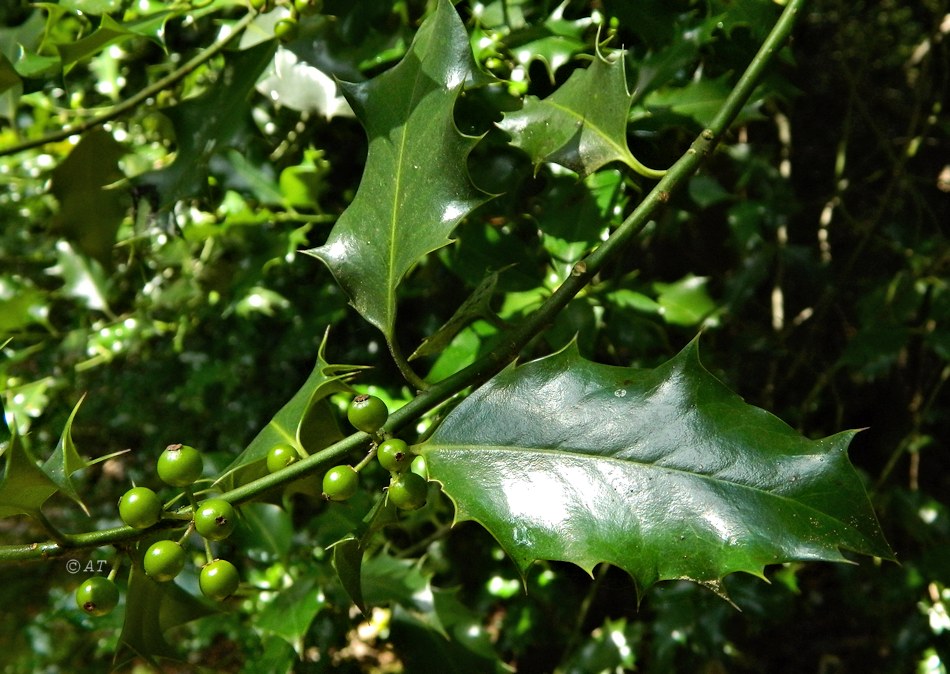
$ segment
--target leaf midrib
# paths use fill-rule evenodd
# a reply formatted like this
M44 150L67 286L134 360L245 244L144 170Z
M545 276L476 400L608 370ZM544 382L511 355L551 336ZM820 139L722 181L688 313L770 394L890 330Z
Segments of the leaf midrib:
M635 464L646 469L661 470L688 476L714 483L728 485L765 495L774 499L791 504L808 512L815 513L823 519L835 523L849 531L853 531L867 542L867 537L857 528L812 506L795 499L744 483L734 482L708 475L679 468L662 466L653 463L585 453L579 451L573 452L560 449L539 449L527 447L500 445L447 444L430 440L431 444L439 449L436 451L469 450L476 448L480 451L492 451L512 453L546 455L557 454L576 458L588 458L593 461L603 461L625 465Z
M544 100L542 103L549 105L557 110L565 112L571 117L579 121L582 127L586 126L591 129L622 157L626 160L630 153L629 148L621 145L613 140L599 125L590 121L586 114L580 114L572 109L552 100Z
M403 176L407 152L410 122L413 118L412 113L418 102L418 92L422 79L423 69L419 67L414 76L411 94L406 100L405 108L402 118L406 120L401 128L396 165L396 176L390 217L387 276L387 315L386 325L390 326L394 323L395 305L394 293L398 280L395 273L396 261L396 246L397 240L396 233L398 218L398 205L403 186ZM419 59L420 65L425 59L425 55L420 54Z

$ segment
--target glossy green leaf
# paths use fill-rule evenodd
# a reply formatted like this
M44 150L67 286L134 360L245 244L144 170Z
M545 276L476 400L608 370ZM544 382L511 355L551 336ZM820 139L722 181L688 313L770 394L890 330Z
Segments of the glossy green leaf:
M141 567L140 560L132 564L126 594L125 618L119 641L126 653L119 653L116 659L118 664L133 657L128 651L154 663L157 658L180 659L180 655L167 640L165 634L170 628L213 614L214 610L185 591L174 582L160 583L147 576ZM144 550L148 547L140 544L140 549Z
M562 276L569 272L572 265L583 257L600 240L600 235L604 227L599 208L586 181L573 180L567 177L551 179L551 187L542 206L538 207L536 215L544 247L558 265L558 271Z
M585 177L611 161L620 161L644 176L655 178L662 176L664 172L651 169L639 162L631 153L626 143L626 130L632 95L627 89L624 62L621 51L610 58L597 54L588 68L575 71L566 82L547 98L541 100L528 96L521 111L506 113L498 126L511 135L513 144L527 152L536 168L545 162L558 163Z
M431 596L430 577L421 570L417 560L407 559L399 559L390 555L381 553L367 560L363 566L362 575L363 588L368 604L381 605L396 603L410 610L423 611L431 608Z
M0 481L0 518L21 514L36 517L46 500L58 490L57 486L44 471L39 468L34 458L20 438L15 424L11 424L11 439L2 455L6 458L3 477Z
M100 457L93 461L87 461L80 456L73 441L71 430L75 418L84 397L77 402L69 416L62 432L61 437L54 452L42 467L44 471L66 496L79 505L88 516L90 514L71 478L72 474L82 469L126 452L125 450Z
M858 475L848 461L847 448L855 432L845 432L817 441L806 439L771 414L745 403L701 366L695 341L674 358L651 371L602 365L582 359L574 345L550 357L506 370L468 397L418 450L427 457L430 473L456 505L456 521L476 520L488 529L513 559L523 575L533 560L567 560L590 572L600 561L613 564L629 572L641 591L664 579L690 579L720 591L723 576L740 571L761 576L765 565L794 560L844 561L841 549L892 559Z
M766 36L774 24L780 11L779 3L769 0L717 0L711 3L711 11L717 13L715 17L719 28L724 31L727 35L740 26L747 27L756 40L761 40Z
M315 66L302 60L293 52L287 49L279 48L270 66L256 86L257 90L278 105L302 112L312 113L329 120L335 117L352 117L353 113L349 105L340 93L337 81Z
M326 603L318 583L318 576L313 575L297 579L290 587L282 590L274 600L266 605L256 616L255 622L258 628L279 636L292 645L300 657L304 653L304 639L314 619Z
M351 390L345 381L362 368L357 366L326 363L324 356L327 337L325 336L319 350L316 364L305 382L294 395L259 432L247 447L227 468L218 483L222 489L232 489L267 474L266 457L270 449L277 444L286 443L303 448L309 453L318 451L343 438L326 400L331 394Z
M229 147L247 120L250 108L250 96L259 75L271 60L276 46L272 40L245 50L229 53L225 59L225 65L214 84L203 94L161 111L169 118L174 128L177 149L174 161L165 168L141 176L140 183L155 187L161 196L161 204L168 208L176 201L201 193L207 185L208 165L213 155Z
M398 65L366 83L344 85L344 94L368 133L369 147L365 170L354 201L341 216L324 245L306 252L324 261L361 315L391 339L396 316L396 289L407 272L421 257L449 243L449 235L461 218L486 199L469 180L465 159L478 139L460 134L452 117L456 100L465 83L479 83L488 79L476 68L463 24L450 3L440 0L436 12L423 23L404 59Z

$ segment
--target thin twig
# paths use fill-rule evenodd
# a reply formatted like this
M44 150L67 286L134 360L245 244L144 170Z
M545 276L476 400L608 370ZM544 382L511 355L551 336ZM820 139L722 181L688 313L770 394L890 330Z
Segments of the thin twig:
M249 12L233 26L229 34L205 50L165 77L98 115L73 125L67 126L49 134L0 149L0 157L15 154L19 152L63 140L73 135L80 134L114 119L134 109L148 99L177 83L219 53L239 35L254 19L257 13Z

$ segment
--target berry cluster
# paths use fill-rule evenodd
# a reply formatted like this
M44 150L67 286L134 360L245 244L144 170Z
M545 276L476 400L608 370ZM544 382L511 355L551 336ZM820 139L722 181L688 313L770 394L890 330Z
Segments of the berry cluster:
M203 459L199 450L186 445L174 444L168 446L159 457L156 466L160 479L170 486L183 488L192 504L192 520L181 540L160 540L152 544L144 554L143 565L146 575L159 582L168 582L177 577L185 567L187 556L183 543L193 530L209 541L220 541L232 534L236 524L236 512L230 503L220 498L209 498L198 503L191 488L203 472ZM138 529L146 529L158 523L165 512L164 504L154 490L144 487L132 487L121 497L118 504L119 516L126 525ZM114 609L119 600L119 591L113 579L115 574L114 570L107 578L99 576L87 579L76 591L76 604L87 613L94 616L106 615ZM239 577L236 567L228 560L212 559L209 547L208 562L201 568L198 585L206 597L219 601L231 596L239 586Z
M397 438L382 439L378 432L385 424L388 418L388 409L380 398L365 394L354 397L346 413L349 421L356 429L372 435L376 443L376 457L381 466L392 474L386 496L398 509L415 510L426 504L428 490L425 457L413 455L405 441ZM343 501L353 496L357 490L361 465L355 467L343 465L333 467L325 475L323 481L323 496L332 501Z
M167 447L157 459L157 474L164 483L183 490L191 505L190 521L184 534L179 540L158 540L147 549L142 562L146 575L158 582L171 582L184 570L188 556L183 545L193 531L205 539L207 563L202 566L199 576L199 589L209 599L220 601L230 597L239 587L240 579L237 569L230 561L212 557L210 542L223 540L233 532L237 521L236 509L224 498L211 497L198 502L192 488L203 472L203 458L198 450L187 445L175 444ZM347 409L348 420L358 430L369 434L372 439L371 452L357 466L339 465L328 469L322 480L323 497L329 501L345 501L358 491L360 470L374 458L391 475L386 493L388 501L402 510L415 510L426 504L428 490L427 469L424 456L414 455L405 441L380 433L389 416L386 404L379 398L371 395L356 395ZM118 502L119 516L126 525L138 529L147 529L159 523L163 518L183 520L189 517L180 513L166 513L166 507L156 492L149 488L134 486L123 495ZM116 573L114 568L108 578L100 576L87 579L76 591L76 602L88 615L99 616L108 614L118 603L119 591L113 579ZM307 453L291 444L280 443L271 448L266 457L267 470L272 473L285 469Z

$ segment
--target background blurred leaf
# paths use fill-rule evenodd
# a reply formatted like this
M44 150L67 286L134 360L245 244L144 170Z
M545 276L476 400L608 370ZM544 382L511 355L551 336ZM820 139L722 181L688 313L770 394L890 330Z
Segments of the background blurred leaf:
M129 575L125 606L125 619L119 639L122 647L152 662L157 658L179 659L183 657L166 639L165 634L170 628L213 614L214 611L173 582L160 583L149 578L142 569L139 561L134 562ZM119 664L131 658L130 654L120 652L115 659Z
M319 585L319 576L312 574L295 580L291 586L282 590L273 601L269 603L257 614L255 622L259 628L277 635L292 645L300 657L303 653L304 639L315 617L327 604Z
M224 67L214 84L204 94L161 111L170 119L174 129L177 148L174 161L165 168L150 172L140 177L136 183L141 187L150 186L159 191L162 205L167 208L178 200L202 193L207 186L208 164L215 154L225 149L235 140L246 123L250 108L250 95L260 74L270 61L277 47L272 40L245 50L227 53Z
M126 150L108 133L100 129L85 133L69 156L53 170L50 190L60 203L60 209L53 220L53 227L61 232L83 253L96 260L106 269L111 265L112 249L117 231L126 210L126 197L124 191L110 186L124 177L117 163Z

